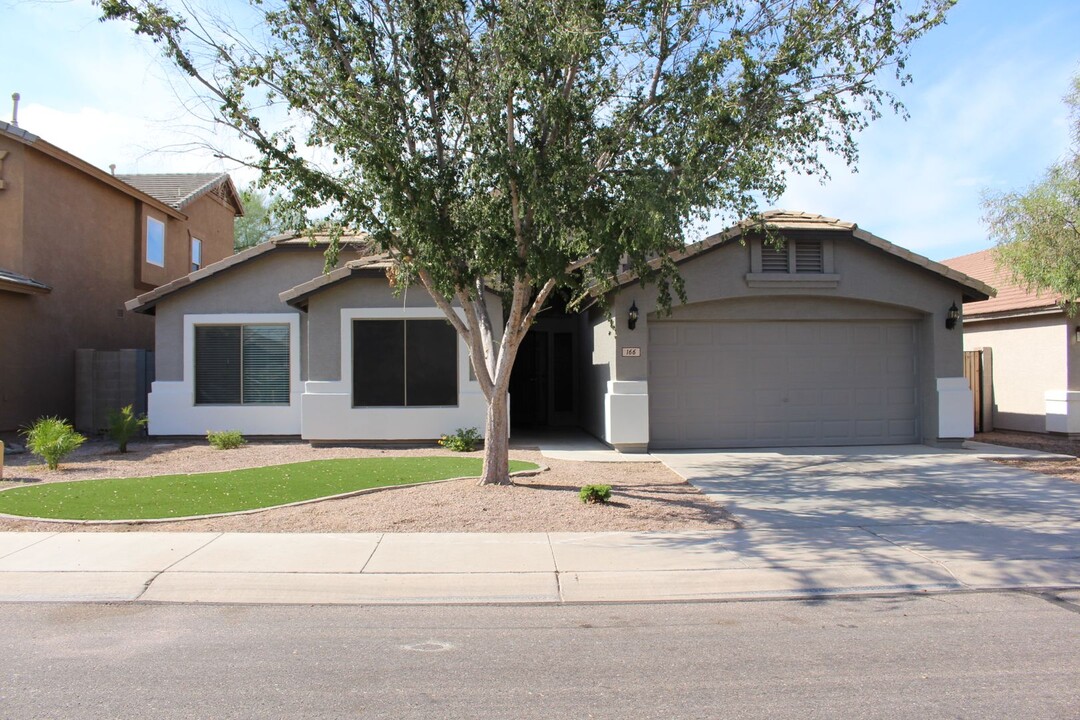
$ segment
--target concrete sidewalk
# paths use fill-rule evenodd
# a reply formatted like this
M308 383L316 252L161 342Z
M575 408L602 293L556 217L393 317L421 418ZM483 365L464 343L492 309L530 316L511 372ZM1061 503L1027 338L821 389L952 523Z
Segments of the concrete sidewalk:
M95 533L0 533L0 601L124 601L153 602L410 604L417 603L549 603L706 600L1028 587L1080 587L1080 526L1011 528L978 523L946 525L800 528L694 532L540 533L494 534L379 534Z

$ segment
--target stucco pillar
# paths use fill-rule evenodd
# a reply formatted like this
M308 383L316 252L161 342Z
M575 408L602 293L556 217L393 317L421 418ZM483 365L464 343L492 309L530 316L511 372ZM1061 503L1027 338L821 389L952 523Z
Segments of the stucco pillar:
M1080 391L1051 390L1044 393L1045 402L1046 432L1073 435L1080 435Z
M605 441L620 452L646 452L649 440L648 381L608 381L605 396Z
M938 412L938 440L966 439L974 435L974 398L967 379L963 377L952 377L950 378L937 378Z

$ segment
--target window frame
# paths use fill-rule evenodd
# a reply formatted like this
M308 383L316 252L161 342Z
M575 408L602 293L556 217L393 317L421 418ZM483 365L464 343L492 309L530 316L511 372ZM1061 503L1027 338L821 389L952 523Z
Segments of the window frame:
M147 264L162 268L166 266L167 227L165 222L153 216L146 215L146 234L144 259ZM153 234L150 229L156 225L161 228L160 233L160 263L151 257L151 243Z
M190 248L191 272L196 272L204 267L203 258L203 241L193 235L190 239ZM196 261L196 255L198 259Z
M231 408L248 412L258 412L260 408L273 408L298 407L298 394L302 386L300 375L300 325L298 313L250 313L238 314L224 313L220 314L193 314L184 316L184 349L183 382L192 408ZM289 389L289 401L285 403L196 403L195 328L201 326L227 326L231 325L284 325L288 327Z
M349 347L349 376L350 406L354 409L393 410L412 410L450 408L460 407L462 388L460 348L461 341L457 332L445 317L441 315L419 316L405 315L381 317L362 316L343 318L343 326L348 328L348 334L343 333L342 342ZM401 404L362 404L357 401L357 361L358 363L356 329L358 323L401 323ZM453 379L453 403L429 404L410 404L409 399L409 375L410 371L409 348L409 322L440 322L446 325L450 333L452 371L450 375ZM343 377L346 365L342 364Z

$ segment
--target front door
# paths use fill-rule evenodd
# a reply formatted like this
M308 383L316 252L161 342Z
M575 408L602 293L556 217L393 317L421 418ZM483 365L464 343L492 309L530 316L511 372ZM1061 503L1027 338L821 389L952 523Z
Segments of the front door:
M510 383L511 407L511 424L522 427L545 427L574 426L578 422L576 375L576 329L573 320L546 319L538 324L525 336L519 349Z

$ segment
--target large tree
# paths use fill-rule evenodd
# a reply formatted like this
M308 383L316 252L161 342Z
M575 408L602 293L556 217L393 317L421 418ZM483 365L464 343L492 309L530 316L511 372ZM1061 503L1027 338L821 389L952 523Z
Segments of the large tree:
M283 225L276 217L266 193L252 186L240 189L240 199L244 207L244 215L236 218L234 222L234 251L237 252L265 241L282 231Z
M1043 179L1030 186L1026 191L987 195L984 199L985 218L992 238L997 242L996 259L999 265L1011 273L1014 279L1031 289L1055 295L1069 313L1075 315L1080 299L1080 74L1073 79L1071 93L1065 98L1070 110L1073 145L1067 157L1049 167Z
M475 374L488 403L483 483L508 482L508 384L517 349L536 316L557 289L572 298L609 287L623 261L656 285L663 308L683 290L668 252L684 246L686 229L716 213L728 218L753 214L758 199L779 196L788 173L824 173L825 154L856 161L855 135L884 108L900 106L882 84L882 69L891 67L902 83L910 43L940 22L954 0L657 0L254 0L249 14L230 22L151 0L101 0L105 18L126 19L156 42L212 101L220 120L236 128L255 148L254 162L270 185L289 189L295 208L327 207L338 227L363 228L400 262L399 281L421 282L469 347ZM495 328L482 296L485 285L504 293L505 324Z

